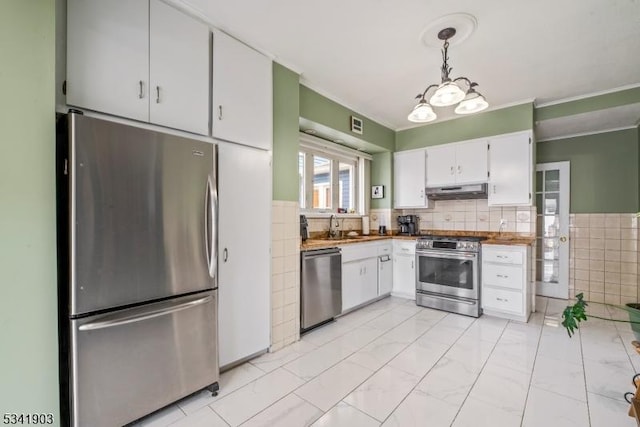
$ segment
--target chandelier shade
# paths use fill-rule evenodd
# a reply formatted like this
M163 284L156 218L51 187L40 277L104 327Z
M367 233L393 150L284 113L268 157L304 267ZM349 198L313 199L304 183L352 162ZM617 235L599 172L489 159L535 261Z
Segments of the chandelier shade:
M463 115L466 114L472 114L483 110L487 108L488 104L484 97L475 91L476 90L471 89L464 98L455 109L455 113Z
M449 27L442 30L438 33L438 38L444 41L442 52L443 63L441 67L441 84L430 84L422 93L415 97L420 100L408 116L409 121L417 123L423 123L435 120L437 116L432 107L446 107L456 105L454 112L462 115L475 113L486 109L489 105L484 96L475 90L477 83L472 81L466 77L450 78L450 73L452 69L448 64L448 50L449 44L448 40L456 34L456 28ZM436 88L427 103L427 93L431 88Z
M436 119L437 117L431 106L423 98L413 109L409 115L408 118L409 121L417 123L424 123L432 121Z
M465 93L455 82L447 81L441 84L432 96L429 101L432 106L439 107L443 107L450 106L456 104L461 101L465 98Z

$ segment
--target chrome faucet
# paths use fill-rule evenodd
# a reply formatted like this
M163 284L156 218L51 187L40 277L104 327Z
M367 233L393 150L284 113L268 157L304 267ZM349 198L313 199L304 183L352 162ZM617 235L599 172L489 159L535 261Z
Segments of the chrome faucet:
M340 225L338 219L333 213L330 218L329 232L329 236L330 238L334 238L339 237L339 227ZM335 218L335 223L334 221Z

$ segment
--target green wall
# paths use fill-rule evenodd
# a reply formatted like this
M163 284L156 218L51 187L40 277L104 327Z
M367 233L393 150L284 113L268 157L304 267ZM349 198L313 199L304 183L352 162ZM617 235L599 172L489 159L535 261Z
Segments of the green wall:
M628 89L619 91L590 97L548 106L537 108L535 112L535 120L540 121L594 111L636 103L640 102L640 87Z
M273 200L298 201L298 186L299 182L298 173L299 127L299 75L279 64L274 62L273 67L273 159L272 163L273 179Z
M527 103L516 106L477 114L399 131L396 134L395 150L400 151L484 137L531 129L533 128L533 103Z
M300 117L349 135L353 136L390 151L394 150L395 131L383 126L372 120L339 104L300 84ZM350 120L351 114L362 119L364 130L362 135L354 134L350 129Z
M371 164L371 185L384 185L384 199L371 199L371 208L373 209L392 208L393 184L393 154L389 152L374 154ZM369 191L369 189L365 189L365 191Z
M639 211L639 139L638 128L537 143L537 163L557 162L567 160L571 162L570 211L574 213L630 213Z
M0 338L2 343L0 372L0 413L52 413L59 424L56 264L55 231L55 184L54 161L55 133L54 96L54 2L43 0L0 0L0 92L2 99L2 110L0 116L0 267Z

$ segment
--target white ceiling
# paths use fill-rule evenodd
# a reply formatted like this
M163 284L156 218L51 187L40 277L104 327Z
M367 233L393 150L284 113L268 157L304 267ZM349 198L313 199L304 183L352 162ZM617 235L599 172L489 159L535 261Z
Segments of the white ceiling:
M362 114L396 130L413 126L405 118L415 102L414 97L429 84L439 82L441 59L439 48L427 48L420 40L421 31L432 21L448 14L462 12L476 16L477 29L465 42L448 50L454 77L464 75L479 83L478 90L485 95L492 109L532 100L542 103L640 84L640 0L450 0L321 0L182 0L206 16L212 24L260 50L272 55L276 61L300 73L304 84ZM439 113L439 120L451 116Z

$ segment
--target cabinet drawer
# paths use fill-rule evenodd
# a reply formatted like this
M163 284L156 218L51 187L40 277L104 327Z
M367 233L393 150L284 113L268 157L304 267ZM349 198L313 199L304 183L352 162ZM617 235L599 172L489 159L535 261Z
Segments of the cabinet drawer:
M412 255L415 254L415 250L416 242L415 240L394 240L394 253L401 254L408 254Z
M513 250L496 248L485 246L482 249L482 257L483 261L487 262L491 262L509 264L513 264L522 265L524 261L524 256L522 251Z
M376 243L356 243L352 244L340 246L342 254L342 262L350 262L368 258L374 258L378 256L378 247Z
M523 296L522 292L492 288L490 287L483 287L481 299L483 308L486 309L491 309L521 314L523 310Z
M392 244L383 244L385 245L380 245L378 248L378 255L391 255L392 253Z
M484 263L482 267L482 281L483 285L491 285L509 288L521 291L524 289L523 282L522 266L504 265L494 264L488 263Z

